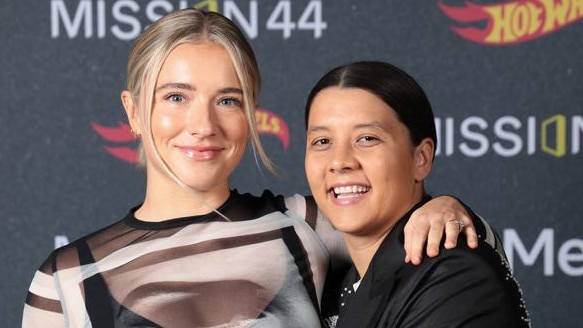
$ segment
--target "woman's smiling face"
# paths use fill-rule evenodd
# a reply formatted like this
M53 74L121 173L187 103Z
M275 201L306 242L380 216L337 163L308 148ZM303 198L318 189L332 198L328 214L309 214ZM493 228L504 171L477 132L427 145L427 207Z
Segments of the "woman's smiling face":
M243 106L243 93L229 54L222 46L209 42L187 43L178 46L169 54L162 67L155 86L151 123L151 129L155 145L161 157L182 181L196 191L205 192L211 191L215 188L224 188L228 186L228 178L239 162L245 150L248 134L248 127ZM159 174L164 172L151 172L159 170L149 168L148 174ZM150 159L153 150L146 148L146 153ZM149 159L147 163L157 163Z
M362 236L375 236L384 235L422 196L423 191L421 182L429 172L420 168L419 163L425 161L424 157L412 143L406 126L400 122L394 110L373 93L362 89L354 88L328 87L319 92L312 102L308 119L305 170L312 192L319 207L337 229L348 234Z

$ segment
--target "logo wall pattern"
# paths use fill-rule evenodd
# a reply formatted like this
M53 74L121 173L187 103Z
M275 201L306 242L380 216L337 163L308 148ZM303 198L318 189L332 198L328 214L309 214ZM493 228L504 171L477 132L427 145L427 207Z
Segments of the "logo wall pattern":
M303 105L310 87L321 74L333 66L353 60L368 59L387 60L405 68L422 83L435 107L439 144L436 170L430 182L433 194L448 193L460 196L498 229L525 294L536 327L579 327L578 306L583 300L580 284L583 277L583 205L579 198L583 185L581 145L583 138L583 21L583 2L579 0L434 0L359 1L341 0L53 0L40 4L26 0L7 3L0 14L6 27L0 33L5 46L0 48L0 85L5 91L0 99L0 120L2 124L0 205L5 231L0 243L9 266L0 270L7 283L2 290L6 326L16 326L20 323L21 301L36 267L53 247L60 246L119 218L140 199L143 176L134 169L138 142L131 135L118 97L130 45L140 32L166 12L190 6L225 14L241 27L257 52L263 76L262 107L256 113L257 126L270 154L286 178L273 182L256 173L255 163L247 163L233 180L237 188L254 192L266 187L283 194L307 191L303 173Z

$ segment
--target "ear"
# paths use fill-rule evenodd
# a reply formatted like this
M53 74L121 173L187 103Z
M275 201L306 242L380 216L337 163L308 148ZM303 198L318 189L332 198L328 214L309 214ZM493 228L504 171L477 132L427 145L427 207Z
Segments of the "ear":
M433 162L433 158L435 143L429 138L425 138L415 147L414 156L414 173L415 181L420 182L424 180L429 174L431 170Z
M121 100L127 116L132 132L136 136L140 136L142 133L142 129L139 123L138 114L138 109L131 92L126 90L121 92Z

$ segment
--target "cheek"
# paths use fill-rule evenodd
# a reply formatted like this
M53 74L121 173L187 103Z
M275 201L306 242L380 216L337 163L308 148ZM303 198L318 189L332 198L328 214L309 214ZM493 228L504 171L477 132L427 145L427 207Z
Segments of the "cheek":
M245 118L238 118L225 122L224 127L226 128L225 131L232 138L239 141L239 143L246 144L249 134L249 129L248 124Z
M377 182L386 184L388 181L393 183L397 180L400 180L402 175L409 174L403 170L404 168L403 163L398 158L398 156L392 156L395 154L387 153L372 153L365 156L361 157L359 161L365 174L366 174L369 180L373 183Z
M324 167L322 163L323 159L307 151L305 158L305 170L307 179L309 184L311 188L315 190L320 184L324 182Z
M405 157L400 157L391 157L385 158L385 160L377 163L374 167L369 167L369 172L373 172L375 181L382 181L388 189L396 189L407 188L414 181L411 158Z
M172 116L168 115L154 115L152 118L152 132L154 135L154 137L162 137L171 134L180 129L180 120Z

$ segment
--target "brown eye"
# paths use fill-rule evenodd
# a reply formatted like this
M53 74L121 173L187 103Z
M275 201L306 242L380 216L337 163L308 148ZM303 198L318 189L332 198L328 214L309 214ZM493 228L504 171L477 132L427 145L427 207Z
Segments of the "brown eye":
M377 144L382 141L381 140L380 138L370 135L367 135L357 138L356 143L360 144L364 146L372 146Z
M330 144L330 140L326 138L319 138L312 142L312 145L317 146L322 146Z

